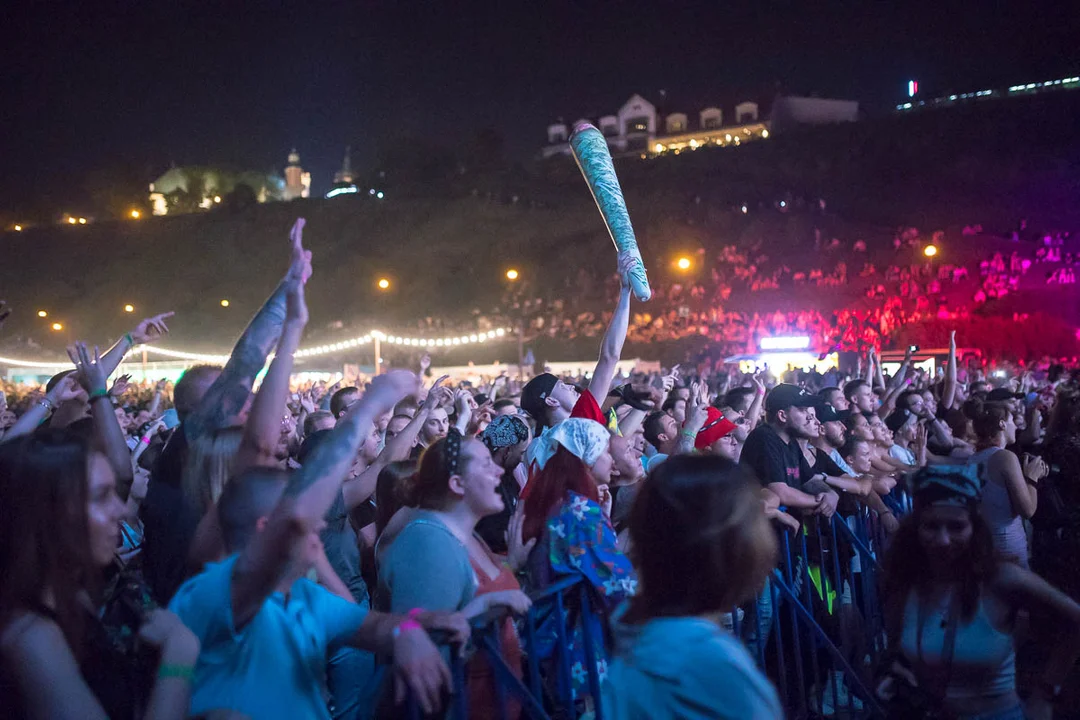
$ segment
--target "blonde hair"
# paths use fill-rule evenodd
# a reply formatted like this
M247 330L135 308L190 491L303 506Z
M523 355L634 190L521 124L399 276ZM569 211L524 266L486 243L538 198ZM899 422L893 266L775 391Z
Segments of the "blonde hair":
M212 434L201 437L188 448L182 479L182 489L187 501L201 513L207 512L219 499L228 481L235 471L238 452L243 434L243 427L231 427L219 430Z

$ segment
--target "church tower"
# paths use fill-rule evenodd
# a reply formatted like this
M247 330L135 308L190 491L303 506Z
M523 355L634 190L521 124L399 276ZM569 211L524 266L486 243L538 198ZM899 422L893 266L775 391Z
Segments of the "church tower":
M346 146L342 168L334 175L334 185L349 185L353 184L354 178L353 172L351 168L351 146Z
M309 197L311 178L309 172L304 172L300 164L300 156L294 147L288 156L288 164L285 169L285 182L284 199L289 200Z

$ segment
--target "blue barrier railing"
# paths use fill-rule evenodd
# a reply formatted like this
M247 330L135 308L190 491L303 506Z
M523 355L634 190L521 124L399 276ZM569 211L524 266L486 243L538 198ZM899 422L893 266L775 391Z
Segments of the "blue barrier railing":
M746 642L776 686L788 717L797 719L842 714L852 717L883 717L883 711L870 686L871 672L886 650L883 617L878 597L885 532L874 514L863 508L846 518L837 515L827 521L807 523L801 533L781 532L781 560L756 603L733 609L729 628ZM504 658L499 635L507 611L495 609L472 620L473 646L491 666L499 717L506 717L510 703L520 705L522 717L538 720L574 715L575 704L568 638L580 627L586 659L587 687L593 701L592 711L596 720L604 720L595 639L588 630L597 613L590 587L582 578L569 577L531 595L533 606L518 623L524 648L528 650L520 679ZM451 654L455 689L447 717L459 720L469 719L466 662L459 653ZM540 621L552 615L570 622L554 622L555 643L543 667L535 652ZM884 498L898 518L911 507L904 493L898 492ZM408 718L421 718L413 697L406 708Z
M587 664L587 681L590 693L594 699L594 717L603 720L603 710L599 703L601 682L597 668L597 652L592 635L587 630L596 613L588 585L580 578L571 577L558 581L541 591L530 594L533 604L520 623L525 649L537 648L537 626L541 618L550 612L556 617L567 617L567 597L573 597L578 601L576 622L569 626L563 622L554 623L556 634L554 650L555 694L550 697L543 683L539 659L533 655L526 658L524 672L526 684L508 664L502 653L500 631L507 614L505 609L492 610L471 620L472 644L476 652L482 654L492 670L496 703L501 717L507 717L507 709L511 699L520 705L524 717L536 720L551 720L549 709L565 709L574 707L568 638L576 626L581 625ZM470 717L468 703L469 692L466 671L467 662L459 652L451 652L451 668L455 686L447 716L455 720L466 720ZM410 693L405 715L411 720L419 720L421 712L414 697Z

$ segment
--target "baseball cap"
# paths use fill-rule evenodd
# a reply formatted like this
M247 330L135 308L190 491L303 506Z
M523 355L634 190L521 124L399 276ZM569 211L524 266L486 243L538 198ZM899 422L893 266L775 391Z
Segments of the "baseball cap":
M695 448L701 450L706 448L736 429L736 424L726 419L718 409L708 406L706 421L701 430L697 433L695 441Z
M531 379L523 388L521 394L520 407L532 417L538 421L543 420L546 404L546 399L554 389L558 381L557 377L550 373L543 373Z
M840 412L835 409L831 404L821 401L820 396L814 405L817 419L821 422L833 422L842 421L843 417Z
M771 414L792 407L799 407L803 408L815 406L818 400L816 396L812 395L796 385L786 383L782 383L775 386L767 395L765 401L766 412Z
M913 415L908 409L896 409L887 416L884 423L889 430L894 433L903 427Z
M1021 393L1015 393L1004 387L999 387L990 391L987 396L987 401L992 402L1000 402L1015 399L1023 399L1025 396Z

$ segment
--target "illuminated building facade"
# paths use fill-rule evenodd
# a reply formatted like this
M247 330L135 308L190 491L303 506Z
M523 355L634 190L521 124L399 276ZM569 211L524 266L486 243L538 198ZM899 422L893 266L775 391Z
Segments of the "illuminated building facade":
M541 152L543 159L571 152L567 141L573 127L582 122L589 122L595 125L605 137L613 155L638 155L643 158L670 153L676 154L704 147L737 146L750 141L769 138L775 124L785 126L856 121L858 114L858 103L853 101L790 97L783 96L774 99L772 119L761 119L758 103L746 100L734 106L730 121L725 123L724 111L714 105L704 108L693 118L682 112L660 113L655 105L639 95L634 95L613 115L602 116L594 121L583 117L570 125L560 122L547 126L547 143Z
M288 157L288 164L285 169L285 184L283 195L283 200L291 200L299 198L306 198L310 197L311 177L310 172L305 172L300 165L300 156L294 147Z

